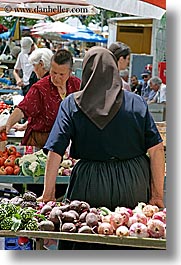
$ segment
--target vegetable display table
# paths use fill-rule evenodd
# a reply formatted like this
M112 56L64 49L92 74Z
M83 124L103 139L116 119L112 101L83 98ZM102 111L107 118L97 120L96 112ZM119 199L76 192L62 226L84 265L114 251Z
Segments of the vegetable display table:
M108 236L95 234L71 233L62 232L40 231L29 231L21 230L17 232L15 232L7 230L0 230L0 237L18 237L20 236L25 237L32 238L36 240L36 250L44 250L43 245L43 240L46 239L55 239L60 240L58 239L64 240L75 241L77 242L96 243L119 246L125 246L137 248L152 249L166 250L166 239L143 238L139 238L126 236L125 237L111 236L113 235Z
M7 135L8 139L8 144L20 143L22 139L24 136L25 131L17 131L13 134L9 134Z
M5 183L22 184L43 184L44 182L44 176L37 177L33 178L32 176L28 176L12 175L0 175L0 183ZM68 176L57 176L56 183L59 184L68 184L69 182L70 177Z

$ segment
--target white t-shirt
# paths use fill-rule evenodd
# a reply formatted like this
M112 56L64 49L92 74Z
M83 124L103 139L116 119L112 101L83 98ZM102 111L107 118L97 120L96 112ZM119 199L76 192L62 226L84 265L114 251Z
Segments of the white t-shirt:
M159 89L153 99L156 103L161 103L166 102L166 85L162 83Z
M25 53L20 52L17 58L16 65L15 63L14 69L20 70L21 69L22 69L23 75L23 82L25 86L29 84L29 79L33 70L33 65L29 63L28 58L28 54L23 54Z

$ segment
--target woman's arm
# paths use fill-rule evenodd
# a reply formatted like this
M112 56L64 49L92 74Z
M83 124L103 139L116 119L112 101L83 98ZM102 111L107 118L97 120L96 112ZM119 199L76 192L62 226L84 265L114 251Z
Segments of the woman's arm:
M149 204L156 205L161 208L165 207L164 206L163 199L164 192L163 191L164 186L165 168L165 161L164 148L163 143L160 143L148 149L148 153L150 158L151 176L152 174L151 181L151 196Z
M56 153L49 150L47 158L45 174L44 181L44 190L42 196L38 198L38 201L42 201L47 202L53 200L51 201L55 201L55 192L56 178L58 174L58 170L61 162L62 157Z

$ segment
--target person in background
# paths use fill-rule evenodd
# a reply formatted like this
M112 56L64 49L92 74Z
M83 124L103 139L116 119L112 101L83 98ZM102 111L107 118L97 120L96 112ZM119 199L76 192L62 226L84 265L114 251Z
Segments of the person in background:
M13 60L16 60L18 56L18 55L21 51L21 47L19 46L14 46L11 51L11 53Z
M114 42L109 46L109 50L113 53L116 58L118 66L118 68L122 75L123 72L125 76L124 70L129 66L130 55L131 53L130 47L125 44L121 42ZM130 91L130 88L128 83L121 77L122 82L123 86L123 88Z
M16 82L17 85L21 87L22 87L24 97L32 85L33 84L38 80L33 70L33 65L29 63L28 58L29 56L36 47L31 37L23 37L21 40L21 51L18 55L16 63L14 67L13 75L14 75ZM20 70L22 70L23 77L21 79L20 74Z
M7 42L6 41L6 40L0 38L0 56L2 54L6 54L6 55L10 53L10 49Z
M155 93L154 97L150 100L147 101L148 104L155 103L165 103L166 105L166 85L162 83L162 79L157 76L150 78L150 85L151 91L152 89Z
M115 56L106 48L96 46L89 49L83 60L83 73L80 91L73 93L67 97L61 102L58 114L48 139L43 149L47 156L46 170L44 180L44 190L42 196L38 198L38 201L55 201L55 185L59 167L63 156L71 139L70 156L79 160L74 167L70 177L70 181L65 198L71 201L76 200L85 201L90 204L90 207L99 207L104 206L114 211L117 206L124 206L132 209L140 202L150 203L159 207L164 207L163 198L163 189L165 169L164 151L163 142L152 117L148 110L148 106L142 97L122 89L122 82L119 73ZM108 249L112 247L106 245L79 243L72 243L68 241L62 241L59 245L59 249Z
M40 79L44 77L49 75L50 65L51 67L51 61L53 54L53 53L50 49L46 48L37 48L39 49L35 49L30 55L28 59L31 65L32 64L34 68L34 71L38 79ZM22 124L21 123L17 123L12 127L18 131L22 131L26 130L28 125L28 121L27 121Z
M130 85L131 89L132 92L141 96L141 90L142 86L143 85L139 84L138 77L136 75L132 75L131 78L131 87Z
M151 72L150 70L146 70L141 74L143 81L141 92L141 96L147 101L149 97L149 95L151 91L149 84L149 80L151 77Z
M43 147L47 139L56 118L58 111L60 103L65 97L71 93L79 90L80 84L80 79L71 75L73 63L73 59L70 53L66 50L58 50L51 58L50 75L44 77L34 84L32 86L22 101L18 104L9 118L6 125L6 132L8 133L10 129L15 124L19 121L24 118L28 120L28 125L21 143L23 145L35 146L39 148ZM0 127L0 131L5 128ZM40 61L42 60L43 56L42 56Z
M121 42L115 42L111 44L108 49L113 53L117 60L118 67L119 71L124 70L128 67L129 63L130 57L131 52L130 47L125 44Z
M130 86L128 82L129 82L129 73L128 69L124 69L126 70L122 70L119 72L121 77L122 78L124 82L123 83L123 89L125 89L129 91L131 91L131 90Z
M8 44L10 51L10 53L12 53L12 49L16 46L15 40L14 42L13 37L10 37L8 40L7 44Z
M49 75L49 73L51 65L51 61L53 54L53 53L50 49L46 48L41 48L34 50L30 55L28 59L30 64L32 64L34 68L34 72L36 73L38 79L40 79L48 75Z

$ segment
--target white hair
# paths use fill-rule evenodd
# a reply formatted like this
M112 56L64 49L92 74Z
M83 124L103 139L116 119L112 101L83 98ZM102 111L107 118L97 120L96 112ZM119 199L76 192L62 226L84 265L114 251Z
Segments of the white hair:
M53 53L50 49L46 48L38 48L34 50L30 55L28 59L31 64L39 64L41 60L42 61L44 65L44 69L49 71L50 69L51 61L53 54Z
M125 70L120 70L119 73L121 77L124 77L129 76L129 70L127 69L123 69Z
M150 79L149 81L154 85L159 85L159 87L162 83L162 81L160 77L156 76L155 76L151 78Z

